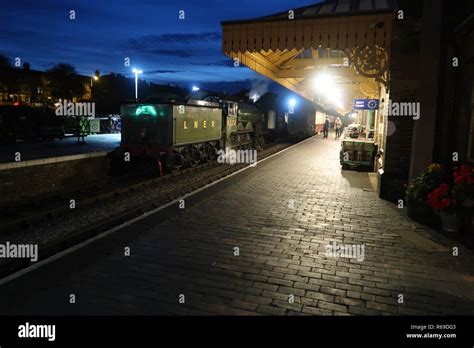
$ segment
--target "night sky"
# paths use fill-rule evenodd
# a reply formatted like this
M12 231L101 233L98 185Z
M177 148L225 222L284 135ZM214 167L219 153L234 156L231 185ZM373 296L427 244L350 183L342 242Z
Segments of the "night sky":
M249 84L248 80L265 79L246 67L234 68L231 61L221 53L221 21L259 17L281 11L317 3L318 0L122 0L55 0L22 0L2 2L0 12L0 53L10 58L20 57L23 62L29 62L33 70L44 70L60 62L72 64L81 75L92 75L97 68L103 74L114 72L132 77L131 70L123 65L124 57L130 57L132 66L144 70L143 79L159 83L174 83L186 86L197 85L201 87L226 89ZM69 10L75 10L76 20L69 20ZM179 10L185 10L185 20L179 20Z

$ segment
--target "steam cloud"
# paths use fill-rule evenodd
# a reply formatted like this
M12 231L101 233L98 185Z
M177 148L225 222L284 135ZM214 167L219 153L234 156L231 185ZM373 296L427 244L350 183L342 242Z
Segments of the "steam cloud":
M269 84L270 86L270 81L261 79L256 79L251 81L251 89L249 94L249 98L251 99L255 102L264 94L268 92Z

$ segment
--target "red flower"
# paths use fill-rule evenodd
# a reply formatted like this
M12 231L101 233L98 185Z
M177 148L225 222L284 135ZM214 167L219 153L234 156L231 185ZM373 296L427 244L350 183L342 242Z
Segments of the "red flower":
M449 207L450 203L450 200L448 199L442 199L441 202L443 207Z
M437 200L433 200L429 202L429 204L432 208L436 210L444 208L443 207L443 206L440 201Z
M463 184L464 182L464 178L461 176L457 177L456 176L455 183L458 185Z
M462 174L466 174L470 172L471 170L470 166L466 165L462 165L461 168L461 172Z

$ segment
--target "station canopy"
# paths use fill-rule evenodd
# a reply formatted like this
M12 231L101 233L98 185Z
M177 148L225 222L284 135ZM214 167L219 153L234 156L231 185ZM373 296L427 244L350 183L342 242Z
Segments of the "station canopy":
M395 0L327 0L320 3L253 19L228 21L222 21L222 46L224 54L231 58L236 62L244 65L308 99L315 102L320 102L326 107L333 107L337 112L344 114L351 111L353 98L378 98L381 85L387 86L391 31L396 5Z

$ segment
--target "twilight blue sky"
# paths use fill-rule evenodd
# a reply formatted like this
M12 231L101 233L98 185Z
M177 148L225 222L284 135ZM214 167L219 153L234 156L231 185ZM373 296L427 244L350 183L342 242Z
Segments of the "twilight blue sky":
M97 68L103 74L114 72L131 76L130 68L123 66L124 57L130 57L132 65L144 70L143 78L150 81L176 83L187 86L194 84L226 88L230 82L241 85L243 80L263 79L248 68L234 68L231 61L221 53L221 20L252 18L320 2L316 0L112 0L26 0L8 1L2 0L0 15L0 53L12 59L18 57L31 64L32 69L44 70L59 62L70 63L83 75L92 75ZM69 20L69 10L76 10L76 20ZM178 19L180 9L185 11L185 20Z

